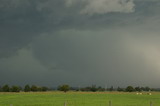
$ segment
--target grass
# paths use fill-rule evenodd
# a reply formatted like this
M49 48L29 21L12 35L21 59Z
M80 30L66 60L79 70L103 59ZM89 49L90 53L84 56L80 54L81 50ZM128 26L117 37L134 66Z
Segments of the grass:
M64 106L64 102L68 103L67 104L67 106L108 106L108 103L111 99L112 103L112 106L149 106L150 101L154 102L153 103L153 106L160 106L160 93L153 92L152 95L147 95L146 93L142 95L136 95L136 93L128 93L110 92L95 92L97 93L89 92L69 92L65 93L61 92L38 92L34 93L32 92L28 93L22 92L20 93L0 93L0 106L10 106L10 104L13 104L13 106Z

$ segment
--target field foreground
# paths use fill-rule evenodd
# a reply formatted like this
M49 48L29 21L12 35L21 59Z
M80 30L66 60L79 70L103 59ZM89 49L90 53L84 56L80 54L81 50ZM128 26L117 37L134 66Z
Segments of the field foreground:
M112 103L112 106L150 106L150 101L152 101L153 105L154 106L160 106L160 93L152 92L152 95L147 95L147 93L141 94L143 95L138 95L135 93L131 93L107 92L94 92L96 93L88 92L69 92L65 93L61 92L38 92L34 93L30 92L31 93L20 92L22 93L0 93L0 106L10 106L11 104L14 106L64 106L65 101L67 105L68 106L109 106L109 101L113 102Z

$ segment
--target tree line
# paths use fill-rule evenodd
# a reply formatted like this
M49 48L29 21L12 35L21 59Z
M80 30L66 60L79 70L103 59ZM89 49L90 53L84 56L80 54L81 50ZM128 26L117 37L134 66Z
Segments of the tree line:
M18 86L12 85L14 86L5 85L1 87L0 88L0 92L21 92L19 91L28 92L40 92L51 91L55 90L62 91L66 92L71 90L72 91L86 91L84 92L88 91L95 92L100 91L98 92L111 91L127 92L135 92L150 91L160 91L160 89L155 89L147 87L139 87L127 86L126 88L122 88L120 87L114 88L112 85L110 88L106 88L99 86L98 87L95 85L93 85L85 87L71 87L68 85L67 84L61 85L56 88L49 88L45 86L39 86L33 85L31 86L27 84L28 85L23 86L25 87Z
M78 89L81 91L90 91L94 92L99 91L112 91L127 92L135 92L150 91L160 91L160 89L155 89L148 87L138 87L128 86L125 88L123 88L119 87L115 88L112 86L108 88L104 88L100 86L97 87L96 85L93 85L91 86Z
M29 85L25 85L25 87L23 88L20 86L18 86L14 85L10 87L9 85L5 85L1 87L0 88L0 92L18 92L22 91L27 92L34 91L32 92L41 91L47 91L50 89L48 87L42 86L43 87L34 85L31 86Z

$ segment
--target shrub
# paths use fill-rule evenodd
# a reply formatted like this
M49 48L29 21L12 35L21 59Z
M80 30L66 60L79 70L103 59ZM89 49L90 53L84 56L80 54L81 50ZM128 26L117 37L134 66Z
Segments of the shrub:
M70 90L70 89L69 85L65 85L67 84L63 85L62 85L58 87L58 90L63 91L66 93L66 92Z
M31 91L31 89L29 85L25 85L24 91L27 92Z
M38 91L38 87L34 85L31 86L31 91L35 92Z
M2 91L5 92L9 92L10 90L9 86L8 85L4 85L2 88Z
M135 89L131 86L128 86L126 89L127 92L133 92L134 90Z
M20 87L16 86L12 86L10 89L11 92L20 92Z

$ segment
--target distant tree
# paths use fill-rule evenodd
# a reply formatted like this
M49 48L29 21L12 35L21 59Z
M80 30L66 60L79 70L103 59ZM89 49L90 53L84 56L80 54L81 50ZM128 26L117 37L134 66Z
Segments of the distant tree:
M91 89L93 88L91 87L83 87L85 88L81 88L81 91L93 91Z
M20 87L18 86L12 86L10 89L11 92L20 92Z
M123 91L123 89L119 87L118 86L117 91L119 91L119 92Z
M135 87L135 91L141 92L142 91L140 87Z
M35 92L38 91L38 87L34 85L31 86L31 91Z
M26 92L30 92L31 90L30 86L27 84L26 86L25 84L24 91Z
M133 92L134 90L135 89L131 86L128 86L126 89L127 92Z
M97 91L96 85L92 85L90 91L95 92Z
M80 88L80 91L85 91L85 88Z
M160 93L160 88L155 89L157 88L150 88L150 91L159 91Z
M92 86L85 87L80 89L82 91L90 91L94 92L99 91L105 91L105 88L100 87L102 86L96 87L96 85L92 85Z
M2 91L5 92L9 92L10 91L10 87L8 85L4 85L2 88Z
M105 91L105 88L103 88L100 86L96 89L99 91Z
M115 90L114 89L112 85L108 90L111 91Z
M46 91L50 90L46 87L45 86L41 87L42 91Z
M145 87L145 91L150 91L151 89L149 87Z
M18 86L21 92L22 90L24 89L20 86Z
M2 87L0 85L0 92L2 92Z
M77 87L70 87L70 90L75 91L79 91L79 88Z
M139 88L143 91L145 91L145 88L143 87Z
M69 85L68 85L65 84L60 86L59 85L58 90L63 91L66 93L66 92L70 90L70 89Z
M85 87L85 91L91 91L91 87Z
M42 87L38 86L37 89L37 91L42 91Z

